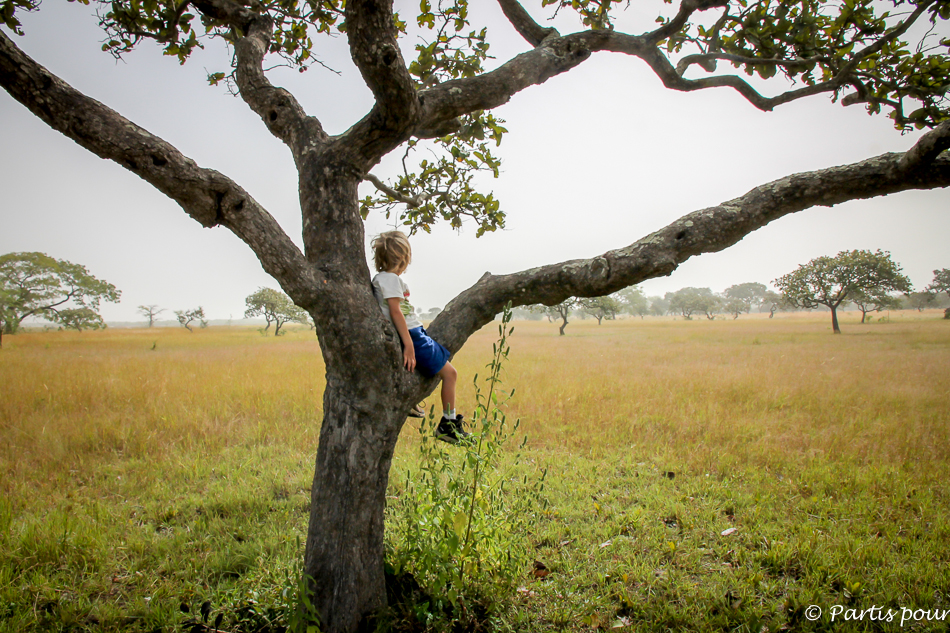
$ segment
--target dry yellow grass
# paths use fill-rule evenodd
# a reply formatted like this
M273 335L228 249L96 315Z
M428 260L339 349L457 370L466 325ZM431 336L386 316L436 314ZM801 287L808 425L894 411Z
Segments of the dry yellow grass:
M814 457L901 465L947 461L950 394L950 325L934 313L894 315L891 322L860 325L845 317L842 336L832 336L824 315L788 315L769 320L758 315L725 321L655 319L571 322L564 337L548 322L517 322L504 386L517 388L508 416L520 419L534 449L602 455L619 449L670 460L683 466L707 469L745 461L752 465L796 465ZM311 454L316 448L324 370L313 334L299 329L277 340L243 328L212 328L191 333L178 329L29 333L6 338L0 361L0 434L0 461L6 474L21 482L35 472L78 468L87 460L140 457L157 459L181 451L212 451L249 442L287 446ZM462 410L473 405L471 379L484 373L498 329L490 325L474 336L454 361L460 372ZM408 424L403 437L412 438L416 431Z
M921 320L915 312L887 323L860 324L844 321L844 335L832 336L825 315L791 315L769 319L756 316L726 321L652 319L570 323L567 336L558 336L556 324L517 321L506 381L518 391L510 407L509 416L520 417L534 447L602 455L627 447L636 454L657 455L688 467L707 468L744 461L754 465L796 465L815 457L893 464L946 462L950 445L946 440L950 418L950 323L939 321L935 311ZM486 360L495 331L488 327L472 339L456 361L462 376L471 376Z
M214 452L228 446L250 442L298 447L308 451L315 446L322 406L323 365L316 340L311 332L297 331L281 339L265 338L250 328L211 328L190 334L183 329L117 330L78 333L72 332L27 333L6 337L0 360L0 384L4 385L0 406L0 465L6 475L4 488L48 472L52 475L82 468L85 463L123 459L163 460L181 451Z

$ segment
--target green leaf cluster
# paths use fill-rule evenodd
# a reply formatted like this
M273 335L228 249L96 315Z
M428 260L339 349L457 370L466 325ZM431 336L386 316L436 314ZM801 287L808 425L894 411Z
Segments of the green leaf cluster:
M203 47L202 40L208 37L221 37L230 43L243 34L223 20L195 11L187 0L97 0L101 6L100 23L108 35L102 49L118 57L131 50L143 40L151 39L161 44L165 55L174 56L183 64L196 49ZM268 16L274 26L268 52L279 56L303 72L313 61L313 34L330 34L344 31L343 16L344 0L273 0L269 2L255 2L244 7L251 12ZM209 73L209 82L213 85L224 79L224 72ZM29 0L7 0L21 3ZM87 3L91 0L78 0Z
M17 10L34 11L39 5L39 0L2 0L0 3L0 20L9 29L19 35L23 35L22 26L16 16Z
M916 6L901 2L884 3L873 0L845 0L839 3L816 0L762 0L755 2L741 0L730 4L713 24L688 24L675 35L666 40L666 50L671 53L690 53L704 56L699 64L708 72L715 72L717 59L726 60L746 74L768 79L780 73L789 80L811 86L824 82L840 81L840 89L851 89L853 102L864 102L870 114L878 113L885 107L899 129L930 127L947 118L946 92L950 84L950 58L946 53L947 41L935 42L936 36L930 32L913 44L896 30ZM929 17L932 23L945 18L946 2L932 2Z
M583 24L592 29L613 29L611 10L614 6L622 4L629 8L630 0L542 0L542 7L555 6L555 14L562 9L569 9L577 12Z
M927 286L926 291L932 293L937 293L946 292L950 297L950 269L946 268L933 271L934 277L933 281Z
M400 224L409 228L410 235L420 230L430 232L433 225L439 220L446 221L455 229L460 229L467 218L477 224L476 237L505 227L505 215L493 193L481 193L476 187L475 176L481 172L491 173L494 178L499 177L501 161L491 152L490 140L498 147L506 130L502 125L503 121L489 113L477 112L462 118L460 130L455 134L430 141L410 140L403 158L403 173L388 185L392 192L380 191L361 200L361 213L365 220L371 210L379 209L384 211L386 218L396 216ZM435 157L421 159L416 170L410 171L407 164L409 157L419 149L428 149Z
M487 29L469 30L468 0L438 0L434 7L429 0L421 0L416 22L420 28L434 32L434 38L430 41L424 40L414 46L418 57L408 65L409 73L416 79L420 86L429 87L448 80L476 76L484 71L483 63L488 57Z

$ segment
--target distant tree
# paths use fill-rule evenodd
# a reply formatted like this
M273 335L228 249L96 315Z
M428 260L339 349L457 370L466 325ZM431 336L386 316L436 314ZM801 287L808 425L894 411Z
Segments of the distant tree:
M584 313L597 319L599 326L604 318L614 319L621 308L621 304L612 295L592 298L583 298L577 300L577 305Z
M926 290L936 294L942 292L946 292L950 298L950 269L944 268L945 269L933 270L934 277L933 281L927 286Z
M902 303L900 298L885 294L877 294L879 295L868 294L860 290L856 290L851 296L850 301L858 307L862 314L861 324L866 323L866 316L869 311L873 311L880 312L886 309L900 309Z
M38 252L16 252L0 256L0 347L3 333L15 334L23 320L32 316L40 317L68 328L85 329L105 325L98 313L101 300L118 303L121 293L113 285L92 276L84 266L63 260L58 260Z
M262 287L246 298L246 305L245 318L253 318L259 316L264 316L266 323L264 332L270 329L271 323L275 324L275 336L279 336L283 325L289 322L296 322L310 325L306 313L302 308L295 305L291 299L285 293L269 288Z
M649 308L651 314L655 316L665 316L670 310L669 299L665 297L654 296L648 298L650 307Z
M58 321L62 329L72 329L80 332L87 329L92 330L105 329L106 325L100 315L95 311L86 307L70 308L59 311Z
M152 328L156 317L166 310L159 308L154 304L149 305L141 305L137 308L140 313L148 319L148 328Z
M204 312L203 307L199 306L198 308L189 310L179 310L174 312L179 323L189 331L193 333L193 331L190 325L193 321L198 320L202 328L207 327L207 321Z
M933 270L934 280L927 286L926 291L936 294L944 291L950 298L950 269L944 268L945 269ZM946 308L944 315L944 319L950 319L950 308Z
M422 315L422 318L428 321L434 320L442 311L442 309L438 307L431 307L427 312Z
M763 296L760 303L760 309L768 305L769 313L769 319L773 318L776 311L787 306L781 294L768 290Z
M710 288L702 288L686 287L675 292L668 293L664 296L669 302L669 310L682 315L685 319L690 320L695 313L704 313L711 321L715 317L721 305L720 299L714 295Z
M560 303L550 306L539 304L532 309L547 317L549 321L553 322L557 318L561 320L561 324L559 328L560 335L564 335L564 330L569 323L568 318L574 309L578 304L578 299L570 297Z
M836 311L845 301L852 301L857 297L870 298L884 303L890 292L909 292L911 288L910 280L902 274L900 266L892 260L888 252L860 250L839 252L835 257L822 256L812 260L791 273L777 279L773 283L781 292L784 300L791 305L807 309L812 309L822 305L831 309L833 333L840 333Z
M724 295L721 298L721 306L724 312L732 315L733 319L737 319L740 314L749 312L751 308L748 302L735 298L729 298Z
M513 308L512 311L513 319L537 321L545 317L539 311L524 307Z
M650 312L649 302L643 290L639 286L635 285L619 291L612 296L619 302L621 310L627 314L640 316L642 318Z
M724 303L723 308L737 319L740 313L749 313L753 305L759 305L768 291L767 287L763 284L756 282L749 282L745 283L732 285L723 292Z
M914 292L905 295L905 301L908 308L917 310L919 312L936 303L937 295L931 292L926 291Z

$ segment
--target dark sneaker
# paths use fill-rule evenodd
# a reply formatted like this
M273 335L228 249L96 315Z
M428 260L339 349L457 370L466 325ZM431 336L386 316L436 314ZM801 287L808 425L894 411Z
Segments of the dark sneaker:
M456 420L452 420L446 417L442 417L435 432L435 437L440 440L444 441L451 444L457 444L459 440L455 424Z
M463 416L459 413L454 420L450 422L454 429L456 438L458 442L463 442L469 440L472 436L471 434L464 430L463 421Z
M409 412L407 416L413 418L425 418L425 412L421 405L416 404Z

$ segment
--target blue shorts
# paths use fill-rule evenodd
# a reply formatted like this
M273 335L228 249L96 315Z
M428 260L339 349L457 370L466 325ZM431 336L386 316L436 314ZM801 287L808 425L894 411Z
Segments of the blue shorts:
M412 340L416 358L416 367L422 375L428 378L434 377L444 367L450 356L450 352L441 344L434 340L425 332L422 326L408 330Z

